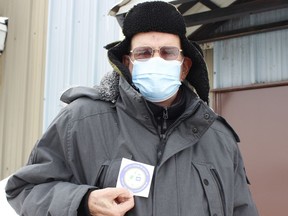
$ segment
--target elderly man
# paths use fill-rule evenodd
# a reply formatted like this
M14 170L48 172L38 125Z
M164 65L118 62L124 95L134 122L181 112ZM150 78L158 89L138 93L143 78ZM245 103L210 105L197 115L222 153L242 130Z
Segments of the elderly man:
M185 216L189 215L200 216L241 216L254 216L258 214L250 194L246 179L243 162L237 145L238 137L224 119L213 112L208 106L209 86L206 67L200 48L185 37L186 29L183 17L172 4L156 1L138 4L129 11L124 21L123 31L125 40L107 46L109 59L115 71L104 77L100 85L94 88L73 88L64 93L62 100L68 104L56 118L32 151L28 165L19 170L9 179L6 190L8 200L20 215L69 215L116 216L123 215L146 216Z

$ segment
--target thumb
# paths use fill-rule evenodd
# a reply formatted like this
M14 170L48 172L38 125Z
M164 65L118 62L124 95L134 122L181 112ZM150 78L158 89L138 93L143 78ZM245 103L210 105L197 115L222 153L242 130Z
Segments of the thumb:
M121 189L117 191L118 193L118 198L117 196L114 200L117 205L117 207L116 207L120 213L121 212L124 216L125 213L134 207L134 197L132 193L128 190L124 188L119 188L117 189Z
M129 199L133 197L133 193L128 190L125 188L115 188L114 193L115 197L113 198L117 198L119 201L119 199L123 199L125 201L127 199Z

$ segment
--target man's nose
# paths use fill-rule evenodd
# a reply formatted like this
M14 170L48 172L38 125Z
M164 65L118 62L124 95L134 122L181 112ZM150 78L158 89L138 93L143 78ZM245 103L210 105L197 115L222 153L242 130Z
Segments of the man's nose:
M160 54L160 50L158 49L153 49L153 53L152 57L161 57Z

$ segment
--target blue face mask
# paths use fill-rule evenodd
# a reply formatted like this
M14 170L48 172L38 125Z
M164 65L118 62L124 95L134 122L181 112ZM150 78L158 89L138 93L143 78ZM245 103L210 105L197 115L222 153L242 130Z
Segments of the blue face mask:
M180 80L181 66L182 62L175 60L167 61L159 57L155 57L145 61L139 61L135 60L133 63L132 77L132 81L139 90L143 97L149 101L154 102L161 102L166 100L170 98L176 94L181 84Z

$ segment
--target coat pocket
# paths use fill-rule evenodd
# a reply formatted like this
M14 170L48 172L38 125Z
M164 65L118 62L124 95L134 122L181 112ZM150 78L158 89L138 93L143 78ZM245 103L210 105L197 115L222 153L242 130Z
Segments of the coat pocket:
M109 160L105 161L100 168L98 173L96 182L95 186L99 188L116 187L118 176L122 160L122 158L116 158L118 159ZM125 158L130 159L133 157L129 155L130 156L125 156Z
M226 207L225 202L225 196L221 180L217 171L211 164L198 163L192 162L193 165L198 172L199 176L201 180L202 186L206 196L209 208L210 215L225 216L225 211Z

